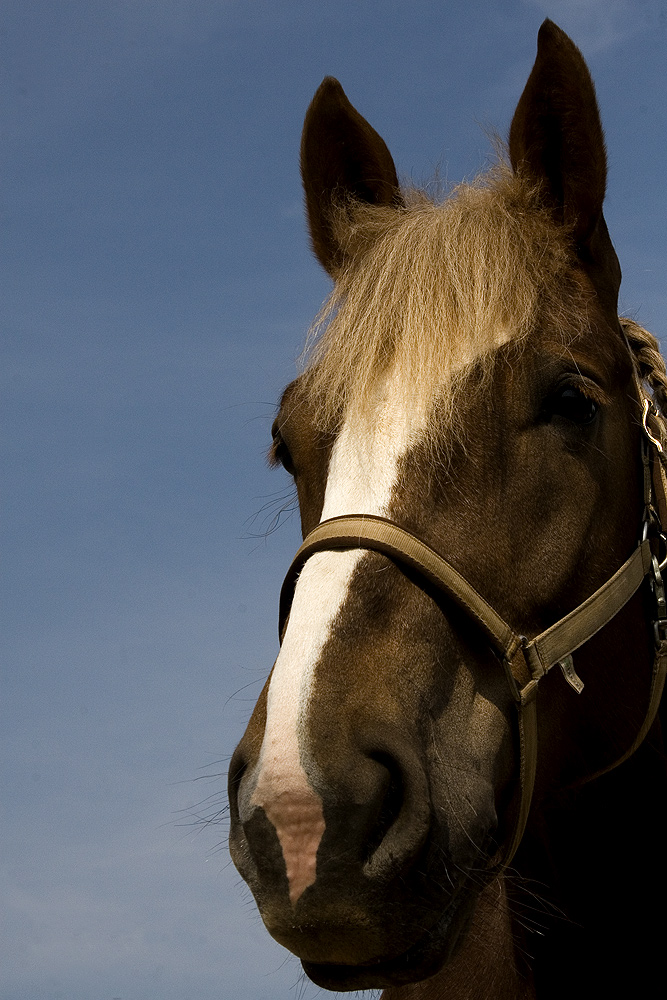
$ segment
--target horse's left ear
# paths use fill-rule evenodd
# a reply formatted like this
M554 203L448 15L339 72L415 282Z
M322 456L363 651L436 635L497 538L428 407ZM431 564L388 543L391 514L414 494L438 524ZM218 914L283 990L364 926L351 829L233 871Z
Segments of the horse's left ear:
M513 169L541 186L543 200L553 211L556 221L571 227L578 254L583 262L595 270L606 291L616 296L620 282L620 269L608 233L602 211L606 185L606 155L603 132L593 82L583 56L568 36L548 18L539 29L536 61L519 102L510 128L509 151Z
M345 263L346 253L333 224L336 209L351 199L371 204L399 206L403 204L394 162L384 141L348 100L339 82L332 77L326 77L319 87L306 113L301 144L301 170L313 250L325 269L334 277Z

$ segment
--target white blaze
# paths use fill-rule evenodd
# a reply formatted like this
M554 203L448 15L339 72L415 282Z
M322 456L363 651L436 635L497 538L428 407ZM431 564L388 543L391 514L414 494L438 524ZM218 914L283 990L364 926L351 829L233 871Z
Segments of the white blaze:
M325 828L320 798L311 787L301 759L308 756L307 733L308 706L315 670L334 621L345 600L353 572L365 553L360 549L316 553L308 559L298 578L287 628L271 680L267 702L267 721L257 769L257 781L250 804L261 806L276 829L285 860L292 904L316 878L316 852ZM391 375L377 393L375 405L345 421L332 449L321 520L348 514L387 515L401 459L419 440L427 427L427 408L417 409L411 402L398 376ZM512 338L508 330L497 331L495 342L498 347ZM475 359L463 349L455 365L461 367Z
M312 789L301 762L302 754L307 754L306 721L314 673L334 620L345 600L353 572L365 552L358 550L314 553L305 564L297 582L287 628L268 691L266 727L258 765L258 780L250 803L262 806L276 829L284 855L292 904L315 879L315 856L324 828L321 801ZM391 398L390 379L383 398L366 418L345 421L332 449L321 520L345 514L387 515L401 457L414 445L425 426L426 418Z

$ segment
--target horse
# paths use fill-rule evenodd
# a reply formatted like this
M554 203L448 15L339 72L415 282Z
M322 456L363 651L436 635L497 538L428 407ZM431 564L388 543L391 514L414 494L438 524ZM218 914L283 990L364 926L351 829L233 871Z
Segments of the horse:
M665 990L667 770L659 709L667 663L667 615L662 577L667 562L663 407L667 401L667 377L656 339L633 320L618 318L619 264L605 222L606 152L594 86L581 51L548 19L539 30L536 60L513 117L506 151L488 172L439 200L400 186L390 150L333 78L325 78L306 113L301 149L301 167L312 247L334 283L301 374L284 391L274 424L270 460L286 468L295 481L304 538L280 593L281 650L229 766L230 851L271 935L299 958L308 977L328 991L382 989L385 1000L650 996Z

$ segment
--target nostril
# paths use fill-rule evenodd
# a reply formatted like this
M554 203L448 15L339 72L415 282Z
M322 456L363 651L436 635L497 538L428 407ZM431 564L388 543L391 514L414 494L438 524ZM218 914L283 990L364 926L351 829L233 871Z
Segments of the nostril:
M402 746L397 753L375 751L368 755L383 768L386 780L374 823L370 826L364 852L363 867L366 874L374 879L392 877L399 869L404 871L418 861L428 837L431 826L431 810L428 783L424 770L414 754Z
M242 780L247 770L247 763L245 755L238 746L231 759L228 771L228 795L232 820L238 819L239 813L239 793Z
M403 792L404 784L399 765L389 754L379 753L371 755L371 759L379 763L386 773L382 799L376 821L369 831L364 847L362 861L364 865L370 860L385 839L391 828L397 820L403 805Z

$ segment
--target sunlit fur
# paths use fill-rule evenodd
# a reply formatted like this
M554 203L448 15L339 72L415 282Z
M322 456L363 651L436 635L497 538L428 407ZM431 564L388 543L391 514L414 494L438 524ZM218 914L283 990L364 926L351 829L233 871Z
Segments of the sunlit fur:
M586 314L581 312L581 288L577 288L578 311L569 305L574 291L565 275L573 253L567 229L555 225L549 212L540 206L537 189L501 165L471 184L459 185L443 203L432 202L423 191L404 191L405 209L354 203L338 207L335 236L344 247L347 262L312 330L303 383L325 429L337 425L344 411L369 409L377 385L392 371L394 387L402 386L414 407L427 411L437 399L440 419L454 412L457 392L474 364L477 374L492 366L494 349L508 340L522 341L538 320L561 330L566 341L577 335L572 319L585 326Z

